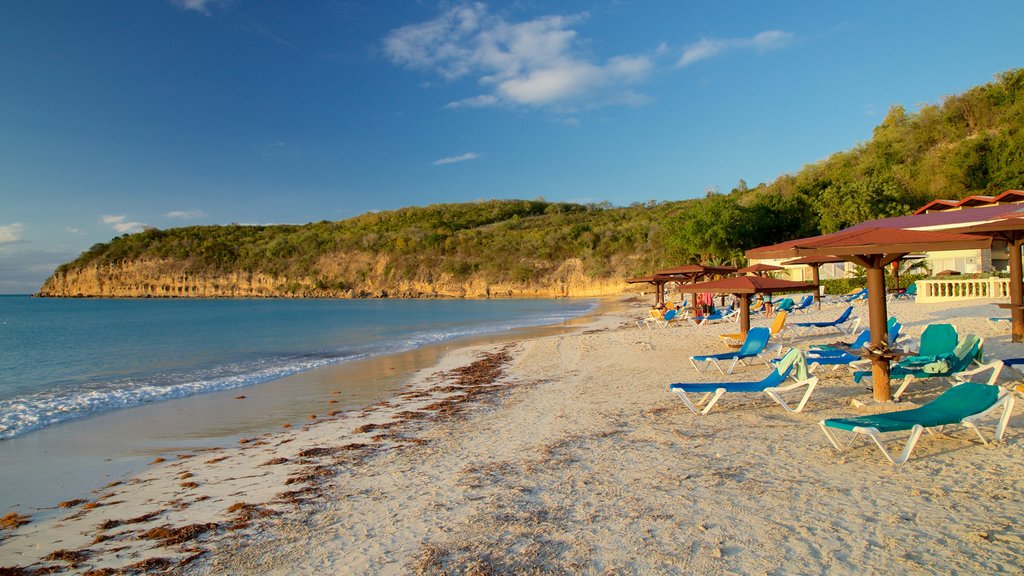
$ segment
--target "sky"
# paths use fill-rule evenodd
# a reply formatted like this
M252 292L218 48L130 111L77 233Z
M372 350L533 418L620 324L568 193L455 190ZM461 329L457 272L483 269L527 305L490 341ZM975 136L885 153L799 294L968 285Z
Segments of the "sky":
M476 2L396 0L4 0L0 5L0 293L33 293L54 269L96 243L149 226L294 223L340 219L407 206L501 198L626 204L696 198L709 189L731 190L741 180L755 186L866 141L892 104L912 110L993 80L996 74L1024 64L1020 33L1024 4L1020 0L859 2L630 0Z

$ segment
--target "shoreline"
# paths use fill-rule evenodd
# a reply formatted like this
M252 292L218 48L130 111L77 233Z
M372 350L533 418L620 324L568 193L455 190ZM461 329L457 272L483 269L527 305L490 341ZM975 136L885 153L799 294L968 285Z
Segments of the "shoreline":
M819 419L852 414L849 399L869 394L842 373L825 373L804 413L787 414L762 396L727 395L707 417L692 416L667 390L668 381L723 379L716 373L695 374L684 356L711 348L734 324L641 331L632 322L646 311L646 301L600 315L583 328L552 336L450 351L438 364L418 372L396 397L356 413L246 440L234 448L186 453L153 465L138 476L64 512L64 518L25 525L0 544L0 565L89 569L175 569L188 574L289 573L351 573L410 574L539 572L604 573L880 573L895 567L906 572L1020 573L1024 540L1015 527L1024 508L1024 415L1016 408L1005 442L987 447L960 430L922 440L912 460L898 469L885 464L872 445L836 455L815 426ZM954 319L960 331L985 335L987 353L1000 358L1020 347L987 327L988 303L949 307L901 303L890 308L916 336L925 324ZM916 383L903 408L930 400L946 383ZM764 370L758 366L739 369L730 379L743 380ZM837 339L834 333L799 339L798 346ZM838 308L807 314L809 321L836 316Z
M0 460L6 463L0 471L0 482L5 488L0 498L0 516L11 511L41 517L53 516L57 502L86 498L99 486L142 472L150 460L186 451L230 446L245 437L281 430L283 425L302 425L311 414L357 411L388 398L417 372L435 365L448 351L490 343L542 336L568 329L600 313L608 304L599 299L594 309L577 318L553 325L524 327L495 333L465 336L400 352L328 364L249 386L169 399L95 414L62 422L0 442Z

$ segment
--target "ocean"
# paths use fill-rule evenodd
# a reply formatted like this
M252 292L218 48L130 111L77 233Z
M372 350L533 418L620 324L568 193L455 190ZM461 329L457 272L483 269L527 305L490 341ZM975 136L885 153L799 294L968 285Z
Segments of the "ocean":
M593 300L237 300L230 299L190 300L37 299L26 296L0 296L0 440L13 438L66 421L163 400L249 386L326 365L406 351L462 337L504 332L516 328L554 324L585 314L597 306Z

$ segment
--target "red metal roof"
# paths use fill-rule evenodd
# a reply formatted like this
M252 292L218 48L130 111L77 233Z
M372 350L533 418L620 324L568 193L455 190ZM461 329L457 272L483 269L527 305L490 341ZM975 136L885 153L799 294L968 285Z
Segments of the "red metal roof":
M956 226L987 222L988 221L1003 218L1012 213L1024 211L1024 204L998 204L989 206L968 209L915 214L868 221L851 227L844 230L854 230L868 228L926 228L940 226Z
M959 201L938 199L932 201L918 209L914 214L918 215L931 212L946 211L967 207L984 206L988 206L994 204L1005 203L1024 202L1024 191L1014 190L1008 190L996 196L978 195L969 196Z
M738 276L700 283L680 286L680 292L705 292L735 294L768 293L788 291L815 290L816 286L812 283L801 282L757 276Z
M765 247L757 248L747 251L747 257L764 258L776 258L806 256L856 256L861 255L906 253L933 250L948 250L989 247L991 243L991 239L944 231L917 230L877 227L862 227L858 226L831 234L787 242Z

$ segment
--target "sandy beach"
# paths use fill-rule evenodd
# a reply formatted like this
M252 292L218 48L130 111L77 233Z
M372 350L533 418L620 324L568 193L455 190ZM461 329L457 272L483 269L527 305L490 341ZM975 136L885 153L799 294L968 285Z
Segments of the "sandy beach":
M691 354L724 351L717 335L735 331L735 324L643 330L633 322L645 315L648 301L625 301L574 331L507 343L489 343L451 350L435 365L412 374L391 399L360 410L332 413L329 406L306 423L239 440L236 446L194 450L151 463L143 473L98 489L90 498L62 503L59 514L0 531L0 565L12 573L360 574L637 573L732 573L743 574L1020 573L1024 568L1024 415L1024 402L1017 405L1004 442L983 446L968 429L948 429L947 434L923 437L909 463L894 468L867 442L838 455L817 427L819 419L879 411L853 408L849 401L871 396L865 385L855 385L846 369L816 372L821 381L802 414L788 414L763 395L726 395L708 416L694 416L668 389L669 382L722 380L718 372L696 373L686 360ZM973 301L958 305L893 302L889 309L914 337L930 322L954 322L960 332L983 336L988 357L1024 356L1005 328L995 331L984 319L1002 314L992 303ZM929 401L949 385L937 380L913 385L895 410ZM760 379L768 370L763 365L738 369L728 380ZM834 331L796 340L797 348L841 339ZM828 306L793 320L830 320L842 309Z

